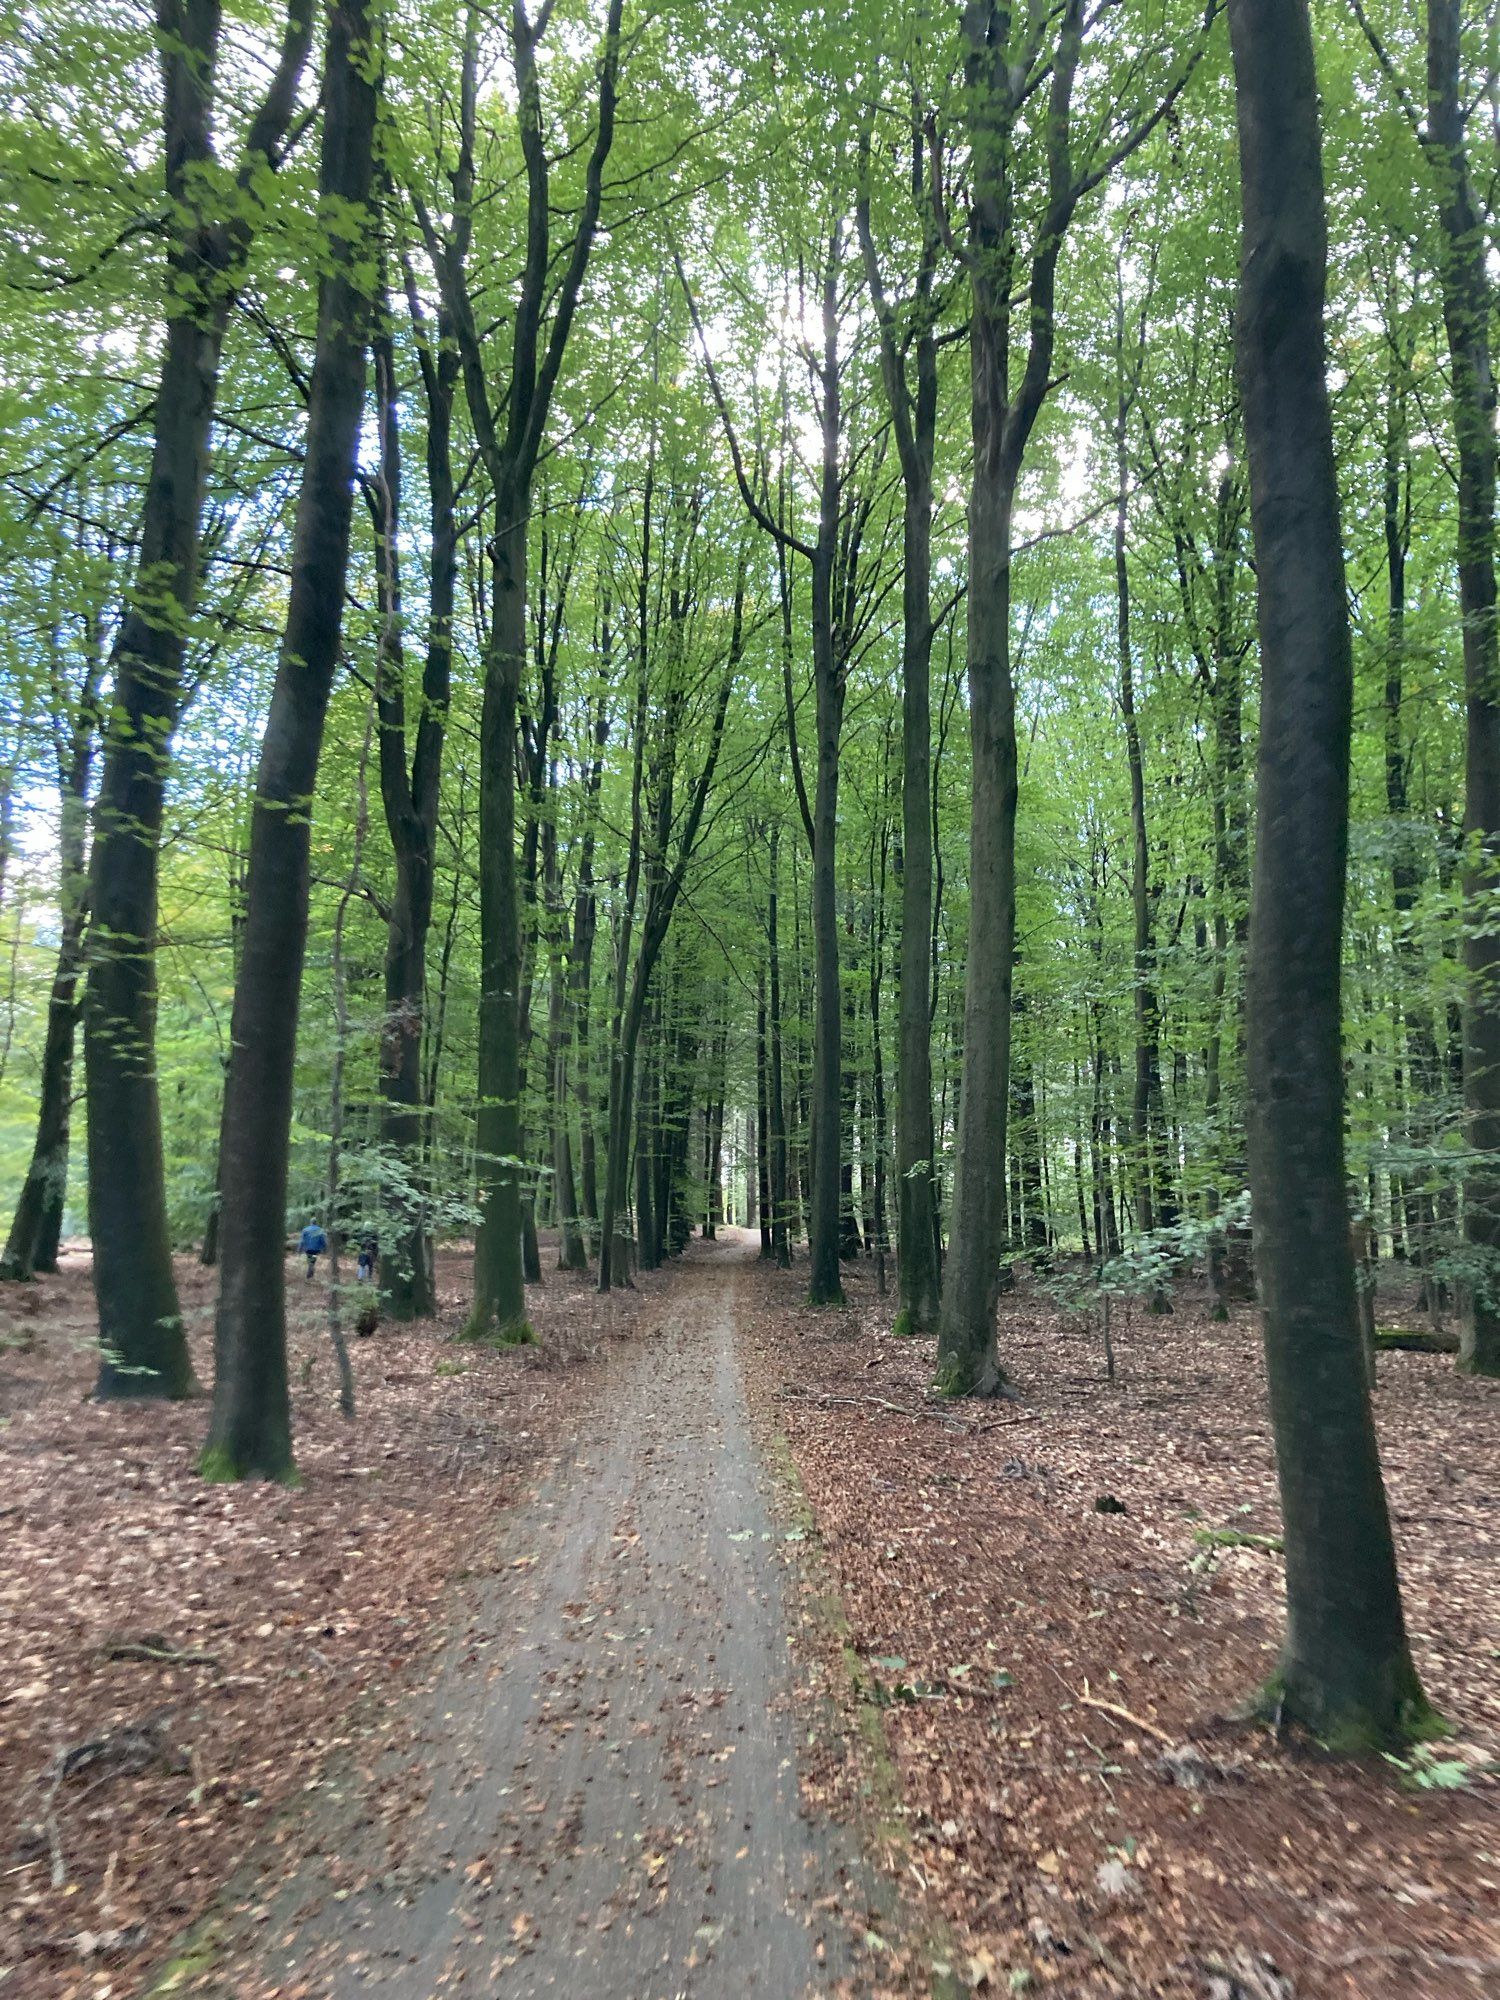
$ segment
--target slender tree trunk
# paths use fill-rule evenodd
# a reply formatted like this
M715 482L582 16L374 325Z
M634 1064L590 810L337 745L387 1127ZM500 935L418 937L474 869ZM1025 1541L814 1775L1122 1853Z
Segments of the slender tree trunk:
M769 1260L773 1254L769 1127L769 1071L765 977L763 971L757 979L756 1034L756 1168L757 1216L760 1235L760 1257Z
M450 684L458 551L450 436L459 365L445 316L439 316L435 354L426 338L414 299L427 419L426 464L430 519L429 602L425 660L415 744L408 770L399 562L400 466L397 389L391 338L384 328L374 342L381 449L376 526L382 632L377 667L382 802L394 857L395 878L387 927L384 976L385 1006L380 1045L381 1142L400 1183L387 1202L386 1245L380 1267L383 1308L398 1323L431 1316L436 1310L434 1255L424 1191L428 1118L422 1066L427 947L433 911L438 806Z
M496 527L491 543L491 601L481 721L480 828L481 977L476 1135L482 1213L475 1244L473 1307L466 1331L471 1338L511 1342L528 1338L522 1258L522 1025L519 1007L524 945L515 864L516 727L527 638L527 533L536 465L598 227L604 169L614 140L622 0L609 0L598 66L598 113L573 240L554 271L549 155L544 137L537 52L551 9L531 20L523 0L515 0L510 18L518 135L527 189L525 256L511 321L511 368L502 396L491 398L485 352L466 271L473 210L478 89L478 14L471 12L464 48L452 229L443 236L424 207L419 216L453 328L476 443L493 487Z
M588 1232L597 1237L599 1222L597 1180L594 1091L591 1072L590 1039L593 952L597 923L597 902L594 879L596 813L608 730L607 690L611 648L609 613L606 605L601 634L601 682L594 722L594 752L588 776L587 818L581 844L568 959L568 1002L573 1052L574 1092L579 1122L582 1216Z
M1079 194L1069 155L1071 95L1086 24L1082 0L1066 0L1058 23L1046 118L1047 197L1028 264L1028 341L1018 382L1011 384L1012 278L1018 262L1011 138L1018 109L1006 44L1013 24L991 3L965 13L966 113L974 165L970 212L972 472L969 525L967 656L972 756L969 938L965 985L963 1065L955 1155L951 1234L940 1309L937 1380L947 1393L989 1395L1004 1389L995 1324L1005 1237L1004 1184L993 1162L1005 1160L1015 936L1015 833L1018 769L1009 627L1014 499L1028 441L1049 387L1055 340L1056 271L1061 246Z
M327 708L339 655L357 441L364 403L369 300L366 285L378 68L367 0L342 0L330 11L325 69L321 191L340 221L329 237L329 262L319 287L319 318L285 628L258 769L246 886L244 941L235 997L224 1159L225 1186L213 1415L202 1467L207 1477L288 1479L294 1473L287 1376L283 1246L297 1023L308 919L311 810Z
M929 1333L937 1326L940 1286L940 1242L935 1192L935 1157L929 992L929 939L933 910L933 854L931 809L930 670L932 634L930 599L931 457L928 453L926 481L906 482L903 517L903 595L901 940L898 979L897 1190L898 1332ZM927 399L919 388L919 410Z
M87 880L86 840L87 798L97 730L96 708L100 665L99 647L92 646L72 733L71 749L65 766L60 763L59 905L62 930L49 998L39 1085L37 1124L32 1154L0 1265L0 1279L28 1280L38 1273L56 1272L67 1189L78 987L84 963Z
M886 888L889 826L883 819L879 843L879 872L876 886L870 961L869 1008L871 1027L871 1069L872 1115L870 1127L870 1158L873 1211L871 1246L877 1264L877 1284L880 1295L885 1293L888 1243L886 1169L888 1124L880 997L885 972Z
M588 1270L588 1248L578 1224L578 1198L572 1174L572 1133L570 1127L572 1093L568 1084L568 1047L561 1018L557 1019L549 1033L552 1068L552 1185L558 1210L558 1270ZM552 971L552 1005L562 1017L562 1005L558 999L562 990L562 968L556 965Z
M83 962L84 914L81 854L75 870L64 864L64 876L72 878L72 889L62 890L62 933L50 994L40 1076L36 1133L31 1157L0 1265L0 1279L28 1280L40 1272L56 1272L66 1194L70 1138L77 988Z
M839 1170L840 1226L839 1253L842 1261L858 1260L864 1248L854 1186L857 1109L858 1013L855 987L851 979L848 989L841 992L842 1030L842 1059L840 1069L840 1159ZM853 928L852 919L845 924L852 954Z
M1343 1749L1402 1741L1428 1714L1409 1653L1361 1347L1344 1164L1340 983L1347 841L1352 662L1325 359L1324 306L1326 232L1312 39L1306 0L1230 0L1230 30L1236 77L1244 227L1237 348L1251 483L1263 676L1247 1021L1250 1164L1267 1365L1284 1523L1288 1625L1271 1705Z
M329 1087L329 1136L323 1211L328 1220L328 1255L327 1328L338 1377L340 1414L349 1420L355 1416L355 1383L343 1323L343 1290L340 1260L343 1233L340 1215L346 1101L345 1080L349 1032L348 977L345 961L345 938L349 903L360 890L364 851L368 832L368 765L373 717L368 713L358 770L356 823L350 872L337 904L330 957L330 976L334 1006L334 1045Z
M769 1116L771 1221L773 1254L778 1267L790 1268L792 1261L788 1207L788 1156L784 1088L782 997L779 938L779 822L772 821L769 838L768 934L769 982Z
M1128 559L1128 437L1129 391L1126 378L1124 298L1122 290L1117 293L1116 352L1118 387L1116 417L1117 495L1114 538L1120 707L1126 742L1132 836L1133 1000L1135 1027L1135 1069L1132 1114L1133 1154L1139 1228L1148 1235L1157 1227L1156 1183L1159 1168L1152 1126L1153 1107L1160 1099L1159 1013L1154 974L1153 898L1149 876L1149 851L1142 750L1136 709L1131 630L1131 604Z
M841 1090L842 1078L840 963L836 894L836 849L839 745L843 699L833 655L831 558L822 551L812 565L817 755L814 808L812 908L814 1012L810 1122L809 1299L815 1305L843 1303L839 1269L840 1241Z
M934 816L931 781L930 677L933 624L931 601L931 535L938 382L932 287L939 246L934 228L927 148L919 106L914 98L911 128L911 194L924 221L924 237L913 301L914 332L905 347L884 290L864 192L857 204L857 218L867 278L880 327L882 369L903 476L902 609L902 839L899 863L902 911L898 1010L897 1173L898 1333L927 1333L938 1325L942 1243L937 1213L931 1057L930 945L935 916L933 890ZM869 139L865 139L862 164L869 171Z
M643 1049L635 1113L635 1211L637 1264L641 1270L655 1270L659 1264L657 1226L653 1203L654 1178L652 1172L653 1145L656 1125L656 1009L648 1004L640 1027Z
M1465 967L1468 983L1463 1042L1463 1118L1472 1163L1464 1189L1464 1234L1474 1268L1461 1337L1459 1366L1469 1372L1500 1377L1500 939L1491 913L1500 861L1500 625L1497 621L1496 561L1497 401L1491 349L1494 292L1488 266L1489 238L1472 183L1465 141L1461 0L1427 0L1427 152L1436 180L1440 229L1440 278L1451 369L1453 421L1459 468L1457 561L1465 673Z
M530 495L512 492L497 496L497 527L493 546L491 627L486 664L481 726L480 826L481 976L477 1137L483 1209L475 1243L474 1302L466 1337L512 1343L531 1338L525 1307L522 1238L523 1183L519 997L523 944L515 849L516 787L515 747L521 671L526 649L526 531Z

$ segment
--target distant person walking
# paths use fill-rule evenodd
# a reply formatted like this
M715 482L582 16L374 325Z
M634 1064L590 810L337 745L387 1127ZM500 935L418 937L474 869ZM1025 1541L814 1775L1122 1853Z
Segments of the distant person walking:
M361 1239L357 1262L357 1280L362 1281L373 1281L378 1260L378 1236L373 1232L368 1232Z
M299 1239L299 1250L307 1259L306 1279L310 1281L315 1275L318 1257L327 1250L327 1237L321 1225L310 1220L302 1229Z

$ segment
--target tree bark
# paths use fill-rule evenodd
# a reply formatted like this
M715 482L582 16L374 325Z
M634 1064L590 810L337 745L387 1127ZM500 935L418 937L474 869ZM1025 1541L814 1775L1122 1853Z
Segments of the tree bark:
M49 999L39 1085L37 1124L32 1154L0 1265L0 1279L25 1280L56 1269L67 1186L78 982L82 968L85 913L85 887L81 823L75 832L68 824L73 816L65 803L61 891L62 929Z
M1491 351L1493 288L1488 266L1488 235L1476 199L1467 158L1461 60L1462 0L1427 0L1427 151L1436 179L1440 228L1440 278L1451 371L1454 432L1459 465L1457 562L1465 674L1465 968L1468 982L1463 1039L1463 1118L1471 1161L1464 1191L1464 1234L1472 1264L1458 1365L1467 1372L1500 1377L1500 941L1492 914L1500 861L1500 640L1496 588L1496 392Z
M522 1258L522 1046L519 1004L523 941L514 847L516 732L527 629L527 540L534 475L598 227L605 167L614 141L622 0L609 0L599 55L597 121L585 171L584 194L571 246L554 262L550 165L544 138L537 53L551 7L533 21L521 0L513 0L511 24L519 138L526 183L526 249L511 326L510 370L502 397L493 399L466 266L474 195L478 83L477 19L470 14L464 51L458 160L453 179L454 232L444 237L423 205L418 214L452 327L477 447L492 484L495 512L481 726L480 843L481 978L476 1135L482 1217L475 1236L474 1297L467 1336L505 1342L528 1339Z
M934 625L931 601L931 537L938 392L936 317L933 288L939 246L921 120L914 100L910 140L912 200L923 221L923 239L911 308L914 320L908 350L904 350L883 282L871 227L867 192L862 191L856 211L866 273L880 331L882 374L892 418L903 482L902 569L902 837L898 868L901 884L901 941L898 967L897 1198L898 1333L929 1333L937 1326L940 1285L940 1237L936 1206L929 969L933 908L930 683ZM862 144L862 167L868 169L869 139Z
M1133 1003L1135 1030L1135 1068L1132 1107L1133 1164L1137 1193L1137 1223L1142 1234L1151 1234L1157 1226L1156 1186L1160 1168L1153 1130L1153 1111L1160 1098L1160 1017L1155 982L1154 900L1151 886L1143 759L1135 696L1128 547L1128 421L1134 386L1127 378L1124 278L1118 271L1115 332L1117 391L1115 434L1117 485L1114 537L1120 708L1126 743L1132 837Z
M526 549L530 495L503 489L497 493L491 581L491 622L487 645L482 709L479 827L480 851L481 977L476 1135L483 1209L475 1240L474 1298L466 1337L511 1343L529 1340L522 1256L522 1135L519 996L523 942L515 853L516 739L521 671L526 648Z
M1410 1657L1364 1367L1348 1216L1343 1131L1340 978L1347 842L1352 661L1325 360L1324 305L1326 234L1313 50L1306 0L1229 0L1242 174L1243 248L1237 349L1250 473L1263 679L1247 1015L1250 1167L1266 1355L1286 1545L1287 1635L1269 1703L1338 1748L1386 1745L1406 1739L1428 1714Z
M439 313L435 342L429 339L413 285L409 304L417 341L427 420L426 467L430 520L429 602L420 709L409 766L399 547L401 489L399 410L393 345L388 329L379 329L374 344L380 450L375 513L382 636L378 655L379 767L382 804L393 851L395 878L387 924L379 1079L381 1100L380 1137L399 1184L387 1201L386 1246L379 1265L383 1310L397 1323L431 1316L436 1310L433 1246L423 1187L428 1119L422 1064L427 946L433 911L438 806L451 681L452 637L457 574L457 537L450 437L459 365L446 315Z
M175 224L167 259L168 315L155 409L156 431L142 514L139 557L111 659L111 692L89 870L88 967L83 1006L89 1144L89 1210L101 1350L98 1395L183 1397L195 1389L171 1260L155 1044L159 848L170 741L185 703L184 667L187 632L199 582L202 515L224 336L259 217L258 181L275 160L290 121L312 33L313 0L291 0L280 55L268 92L252 123L232 197L218 207L212 133L220 20L218 0L159 0L158 29L164 81L167 193Z
M294 1472L287 1377L284 1234L296 1036L308 917L311 812L327 709L339 655L357 441L364 403L370 299L363 269L370 256L372 164L378 93L378 57L368 0L340 0L329 12L320 189L329 223L329 261L319 286L318 326L285 628L260 757L252 822L241 962L235 997L225 1133L223 1213L213 1415L202 1466L207 1477L289 1479Z
M1015 924L1015 830L1018 772L1009 634L1013 507L1024 451L1048 385L1053 344L1056 265L1075 195L1068 154L1068 118L1083 28L1080 0L1065 0L1048 109L1048 204L1030 264L1030 337L1021 381L1013 394L1011 380L1011 277L1018 255L1014 231L1011 137L1016 111L1006 21L992 4L973 7L964 15L966 110L970 141L971 411L974 457L970 499L967 651L973 777L970 831L970 924L965 986L962 1078L954 1161L951 1233L940 1308L937 1381L947 1393L991 1395L1005 1387L994 1328L1006 1231L1004 1172L1008 1104Z
M23 1280L56 1271L67 1188L79 979L83 970L86 914L88 793L99 727L99 692L103 666L99 619L91 611L86 620L88 651L69 729L56 719L59 791L59 900L61 935L49 998L38 1094L37 1128L31 1157L0 1265L0 1279Z
M779 878L780 822L772 820L768 846L769 879L767 909L769 992L769 1084L768 1117L772 1251L779 1268L790 1268L792 1261L788 1209L788 1166L784 1085L782 999L779 933Z

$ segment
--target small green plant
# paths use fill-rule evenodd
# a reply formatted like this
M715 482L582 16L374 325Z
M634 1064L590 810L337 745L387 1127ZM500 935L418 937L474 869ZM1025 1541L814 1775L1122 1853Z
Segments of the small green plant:
M1494 1767L1486 1763L1477 1765L1442 1751L1432 1744L1418 1743L1407 1757L1387 1752L1384 1759L1400 1773L1400 1782L1404 1788L1419 1791L1452 1791L1466 1788L1476 1776Z

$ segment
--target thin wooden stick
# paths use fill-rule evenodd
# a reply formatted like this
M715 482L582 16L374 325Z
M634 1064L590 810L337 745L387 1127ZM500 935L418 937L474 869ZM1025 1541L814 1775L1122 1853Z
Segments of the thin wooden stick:
M1086 1680L1083 1692L1075 1697L1084 1706L1106 1713L1139 1729L1170 1749L1177 1748L1177 1741L1155 1724L1134 1714L1121 1705L1092 1696L1088 1693Z

